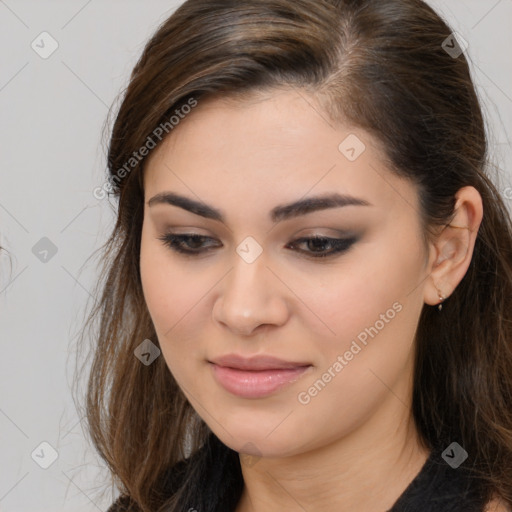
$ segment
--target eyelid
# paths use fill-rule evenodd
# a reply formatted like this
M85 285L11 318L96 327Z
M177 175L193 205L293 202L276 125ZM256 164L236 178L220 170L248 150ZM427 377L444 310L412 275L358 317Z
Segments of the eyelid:
M304 228L290 236L285 237L290 241L286 243L294 242L299 239L307 238L351 239L362 235L362 233L353 229L346 229L346 230L330 228ZM184 227L166 226L161 232L163 236L168 235L198 237L213 240L218 240L220 237L213 235L197 232L203 228L189 227ZM257 239L258 243L262 243L261 239ZM329 232L325 234L324 230Z
M334 237L321 235L317 233L313 235L307 235L300 237L294 237L284 248L294 248L301 244L307 243L313 240L321 240L332 246L331 250L325 251L319 251L297 250L293 251L310 260L331 260L341 256L345 253L349 251L354 244L359 241L361 235L356 235L341 237ZM214 250L217 245L210 245L197 248L183 248L180 243L187 239L193 239L202 241L209 240L216 240L215 238L191 232L183 233L174 233L168 232L157 238L172 251L186 258L199 258L206 255Z

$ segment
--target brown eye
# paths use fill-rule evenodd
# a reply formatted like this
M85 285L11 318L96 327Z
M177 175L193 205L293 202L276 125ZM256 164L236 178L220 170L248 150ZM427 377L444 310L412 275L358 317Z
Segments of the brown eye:
M291 247L295 247L300 244L306 244L307 250L305 251L301 251L314 258L330 257L342 253L346 251L357 241L357 237L353 237L344 239L314 236L315 237L305 237L296 240L290 244ZM331 247L330 251L325 249Z
M191 233L187 234L176 234L168 233L159 238L164 244L176 252L188 255L194 255L206 252L206 251L211 250L211 247L205 249L202 243L206 240L214 240L209 237L204 236Z

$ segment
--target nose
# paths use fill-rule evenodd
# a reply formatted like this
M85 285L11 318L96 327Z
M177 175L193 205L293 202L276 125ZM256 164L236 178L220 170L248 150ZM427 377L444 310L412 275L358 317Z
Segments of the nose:
M275 269L270 270L265 259L261 256L249 264L236 254L234 267L219 284L218 292L212 312L213 320L238 335L247 336L256 334L270 326L281 326L285 324L289 315L289 302L287 298L288 287L278 278Z

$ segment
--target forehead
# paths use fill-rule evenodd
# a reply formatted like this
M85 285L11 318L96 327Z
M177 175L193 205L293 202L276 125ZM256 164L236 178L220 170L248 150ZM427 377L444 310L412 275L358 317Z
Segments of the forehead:
M262 91L249 96L200 99L191 113L183 118L171 133L149 157L145 167L145 187L148 194L178 188L184 192L192 190L198 197L227 200L235 193L253 201L257 195L264 201L272 199L276 204L286 199L294 200L309 193L322 193L334 191L366 197L374 204L392 207L400 196L410 203L415 201L412 185L390 172L381 143L365 131L330 119L314 96L304 91L293 90Z

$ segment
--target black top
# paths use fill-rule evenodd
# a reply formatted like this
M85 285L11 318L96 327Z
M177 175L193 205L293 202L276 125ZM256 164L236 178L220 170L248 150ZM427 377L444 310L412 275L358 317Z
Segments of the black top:
M419 472L388 512L483 512L487 501L482 491L481 482L471 475L465 463L454 469L442 458L443 449L433 449ZM175 468L179 467L181 471L168 471L169 489L176 489L176 475L182 475L183 466L200 457L206 457L207 473L199 476L195 504L183 504L183 512L187 512L190 508L210 512L234 512L240 497L243 486L240 467L237 453L225 446L214 434L210 434L209 439L201 449L189 459L180 462ZM119 497L106 512L130 512L137 509L129 509L129 497Z
M388 512L483 512L487 501L483 492L481 482L472 475L464 464L454 469L441 456L445 448L433 450L420 471Z

